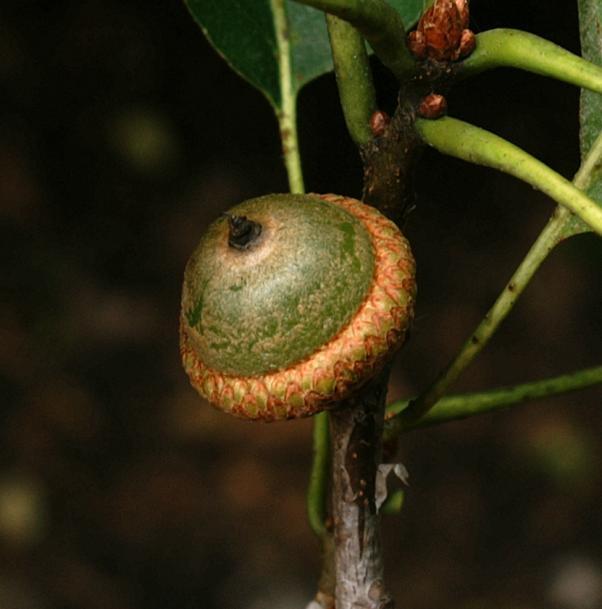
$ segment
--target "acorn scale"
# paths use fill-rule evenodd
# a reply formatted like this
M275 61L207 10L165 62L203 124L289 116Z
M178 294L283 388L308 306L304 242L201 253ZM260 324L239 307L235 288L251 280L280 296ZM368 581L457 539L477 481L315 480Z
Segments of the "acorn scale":
M305 417L335 406L380 371L404 341L412 318L415 295L415 264L408 242L395 225L377 210L354 199L336 195L309 195L273 194L249 200L231 209L209 227L186 265L180 322L180 347L183 364L193 387L215 407L241 418L269 421Z

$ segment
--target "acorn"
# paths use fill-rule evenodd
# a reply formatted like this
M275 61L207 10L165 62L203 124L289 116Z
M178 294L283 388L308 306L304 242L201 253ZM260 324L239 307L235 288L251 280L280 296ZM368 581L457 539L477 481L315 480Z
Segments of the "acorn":
M210 226L189 260L185 272L180 323L180 345L183 364L193 387L216 408L246 419L273 421L308 416L335 406L379 372L403 343L412 318L415 293L415 263L408 243L395 224L372 207L344 196L275 194L248 200L230 210Z

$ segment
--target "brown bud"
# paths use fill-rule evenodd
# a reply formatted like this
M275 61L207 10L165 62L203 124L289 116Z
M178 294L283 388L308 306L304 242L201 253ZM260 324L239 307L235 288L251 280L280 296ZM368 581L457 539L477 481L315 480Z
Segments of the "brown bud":
M466 57L470 55L474 50L476 46L476 39L475 35L473 31L469 29L463 30L459 46L457 50L457 55L456 59L461 59Z
M436 0L432 7L425 12L419 23L418 29L424 34L427 55L433 59L440 61L447 61L451 60L459 44L463 28L461 15L454 0Z
M385 112L380 110L376 110L370 117L370 128L374 137L381 137L384 133L387 127L390 122L390 116Z
M462 25L464 29L468 28L469 22L469 9L468 0L454 0L459 13L461 19Z
M419 59L424 59L426 56L426 47L424 34L420 30L416 30L408 33L408 39L407 43L410 51L413 55Z
M429 58L439 61L451 61L465 56L471 52L470 41L465 41L467 46L461 49L463 32L468 28L469 16L468 0L435 0L434 4L423 14L417 27L417 33L408 38L408 44L412 52L419 58Z
M431 119L435 119L440 117L447 111L447 103L445 98L443 95L432 93L423 98L417 110L420 117Z

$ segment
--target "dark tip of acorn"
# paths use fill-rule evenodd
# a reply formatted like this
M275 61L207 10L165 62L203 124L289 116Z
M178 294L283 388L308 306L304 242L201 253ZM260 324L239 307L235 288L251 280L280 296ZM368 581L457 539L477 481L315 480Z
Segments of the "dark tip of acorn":
M262 225L249 219L245 216L239 216L231 214L225 214L228 219L229 228L228 243L230 247L242 250L246 249L261 235Z

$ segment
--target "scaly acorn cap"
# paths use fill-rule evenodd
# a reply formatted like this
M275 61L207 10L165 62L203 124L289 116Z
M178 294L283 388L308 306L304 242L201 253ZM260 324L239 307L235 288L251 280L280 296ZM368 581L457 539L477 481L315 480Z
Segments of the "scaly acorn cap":
M308 416L335 405L375 375L403 343L413 314L415 291L415 263L408 243L394 223L373 208L353 199L335 195L301 195L277 194L252 199L237 206L210 226L187 264L183 286L180 341L183 364L194 388L215 407L243 418L270 421Z

